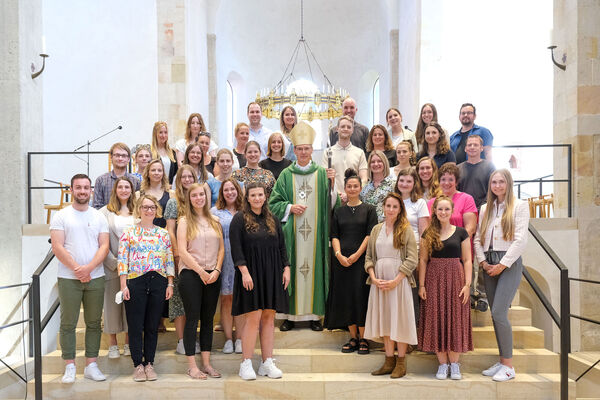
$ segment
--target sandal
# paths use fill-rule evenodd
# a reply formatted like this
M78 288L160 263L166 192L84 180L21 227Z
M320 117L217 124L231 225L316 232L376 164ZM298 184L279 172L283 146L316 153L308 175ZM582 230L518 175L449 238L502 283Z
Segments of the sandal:
M217 370L212 367L204 367L202 370L204 373L213 378L220 378L222 375Z
M193 379L206 380L208 376L199 369L197 369L197 372L193 373L192 374L192 369L188 369L187 371L187 375L191 378Z
M362 337L359 341L359 345L358 354L362 354L361 355L365 354L369 354L370 352L369 348L369 344L367 340L363 338Z
M343 345L342 349L342 353L351 353L359 349L359 340L356 338L351 338L347 343Z

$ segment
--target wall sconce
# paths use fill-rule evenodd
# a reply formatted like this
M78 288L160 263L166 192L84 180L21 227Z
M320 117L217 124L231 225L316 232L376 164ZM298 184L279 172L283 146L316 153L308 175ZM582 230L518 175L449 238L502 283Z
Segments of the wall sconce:
M564 71L566 70L566 65L564 64L560 64L555 60L554 53L554 49L558 46L553 45L548 47L551 51L551 55L552 61L557 67ZM565 62L566 60L566 55L563 55L563 60L561 61Z
M45 59L50 56L46 54L39 54L42 58L43 59L43 63L41 69L37 72L31 74L32 79L34 79L38 77L44 70L45 66ZM33 63L32 65L32 71L33 73Z

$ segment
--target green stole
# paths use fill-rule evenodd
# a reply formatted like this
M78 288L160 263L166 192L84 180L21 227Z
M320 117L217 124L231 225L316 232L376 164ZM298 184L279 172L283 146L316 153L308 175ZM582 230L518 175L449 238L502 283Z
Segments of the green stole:
M328 245L329 239L329 216L327 211L330 207L327 194L329 189L326 169L312 162L307 170L300 170L294 162L282 171L269 198L269 206L272 213L280 220L284 217L287 206L291 204L303 203L300 198L302 190L297 184L300 177L316 173L316 187L312 188L317 203L314 209L315 213L314 250L313 256L314 264L312 271L312 311L300 314L306 314L325 315L325 305L328 291L329 271ZM285 239L291 271L291 281L288 287L290 298L289 314L298 316L298 301L307 300L298 298L296 278L297 274L297 263L299 259L296 253L296 236L297 230L295 214L290 213L287 220L282 227Z

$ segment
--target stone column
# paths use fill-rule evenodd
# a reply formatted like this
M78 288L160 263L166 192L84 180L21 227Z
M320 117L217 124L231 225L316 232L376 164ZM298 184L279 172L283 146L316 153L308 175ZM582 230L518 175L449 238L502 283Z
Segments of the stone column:
M178 139L184 137L187 119L186 75L185 18L185 0L156 0L157 9L158 71L158 111L159 119L167 122L172 144Z
M3 144L0 148L0 155L3 170L0 176L0 204L0 219L2 226L0 233L0 273L2 284L21 283L24 279L22 272L22 226L26 223L27 203L27 152L42 150L43 139L42 120L42 86L43 74L34 80L31 77L32 69L40 70L42 61L39 55L42 51L42 0L5 0L0 3L0 14L3 20L0 24L0 55L0 127ZM3 324L20 297L21 289L0 290L0 324ZM5 354L20 332L20 328L10 328L2 333L0 344L0 354ZM41 159L37 159L39 163L32 171L32 177L36 179L36 184L41 184L42 168ZM36 208L32 211L39 217L43 213L40 209L41 201L35 201Z
M556 47L555 56L560 63L566 63L566 72L556 68L554 74L554 143L570 143L573 147L573 192L574 216L578 221L580 265L580 277L600 280L600 270L597 265L600 258L600 246L598 246L600 235L600 62L598 49L600 36L600 0L554 0L554 25L553 40ZM581 314L600 321L600 309L598 305L600 289L597 285L581 284ZM600 331L596 325L581 322L582 350L598 350L600 346ZM566 216L567 207L565 186L556 185L556 215ZM554 158L555 176L564 175L566 153L557 151Z

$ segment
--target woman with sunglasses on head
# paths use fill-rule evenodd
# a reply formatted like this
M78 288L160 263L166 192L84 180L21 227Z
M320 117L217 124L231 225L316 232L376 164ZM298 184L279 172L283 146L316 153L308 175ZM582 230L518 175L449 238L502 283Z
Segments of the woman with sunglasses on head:
M153 367L158 335L158 329L163 309L164 301L171 298L173 291L174 266L169 234L166 230L155 225L153 220L162 216L162 210L156 198L147 194L142 194L137 201L134 211L134 218L141 218L134 226L126 229L120 239L118 259L118 268L122 293L125 304L130 343L130 349L134 367L133 379L136 381L157 380L157 375Z

